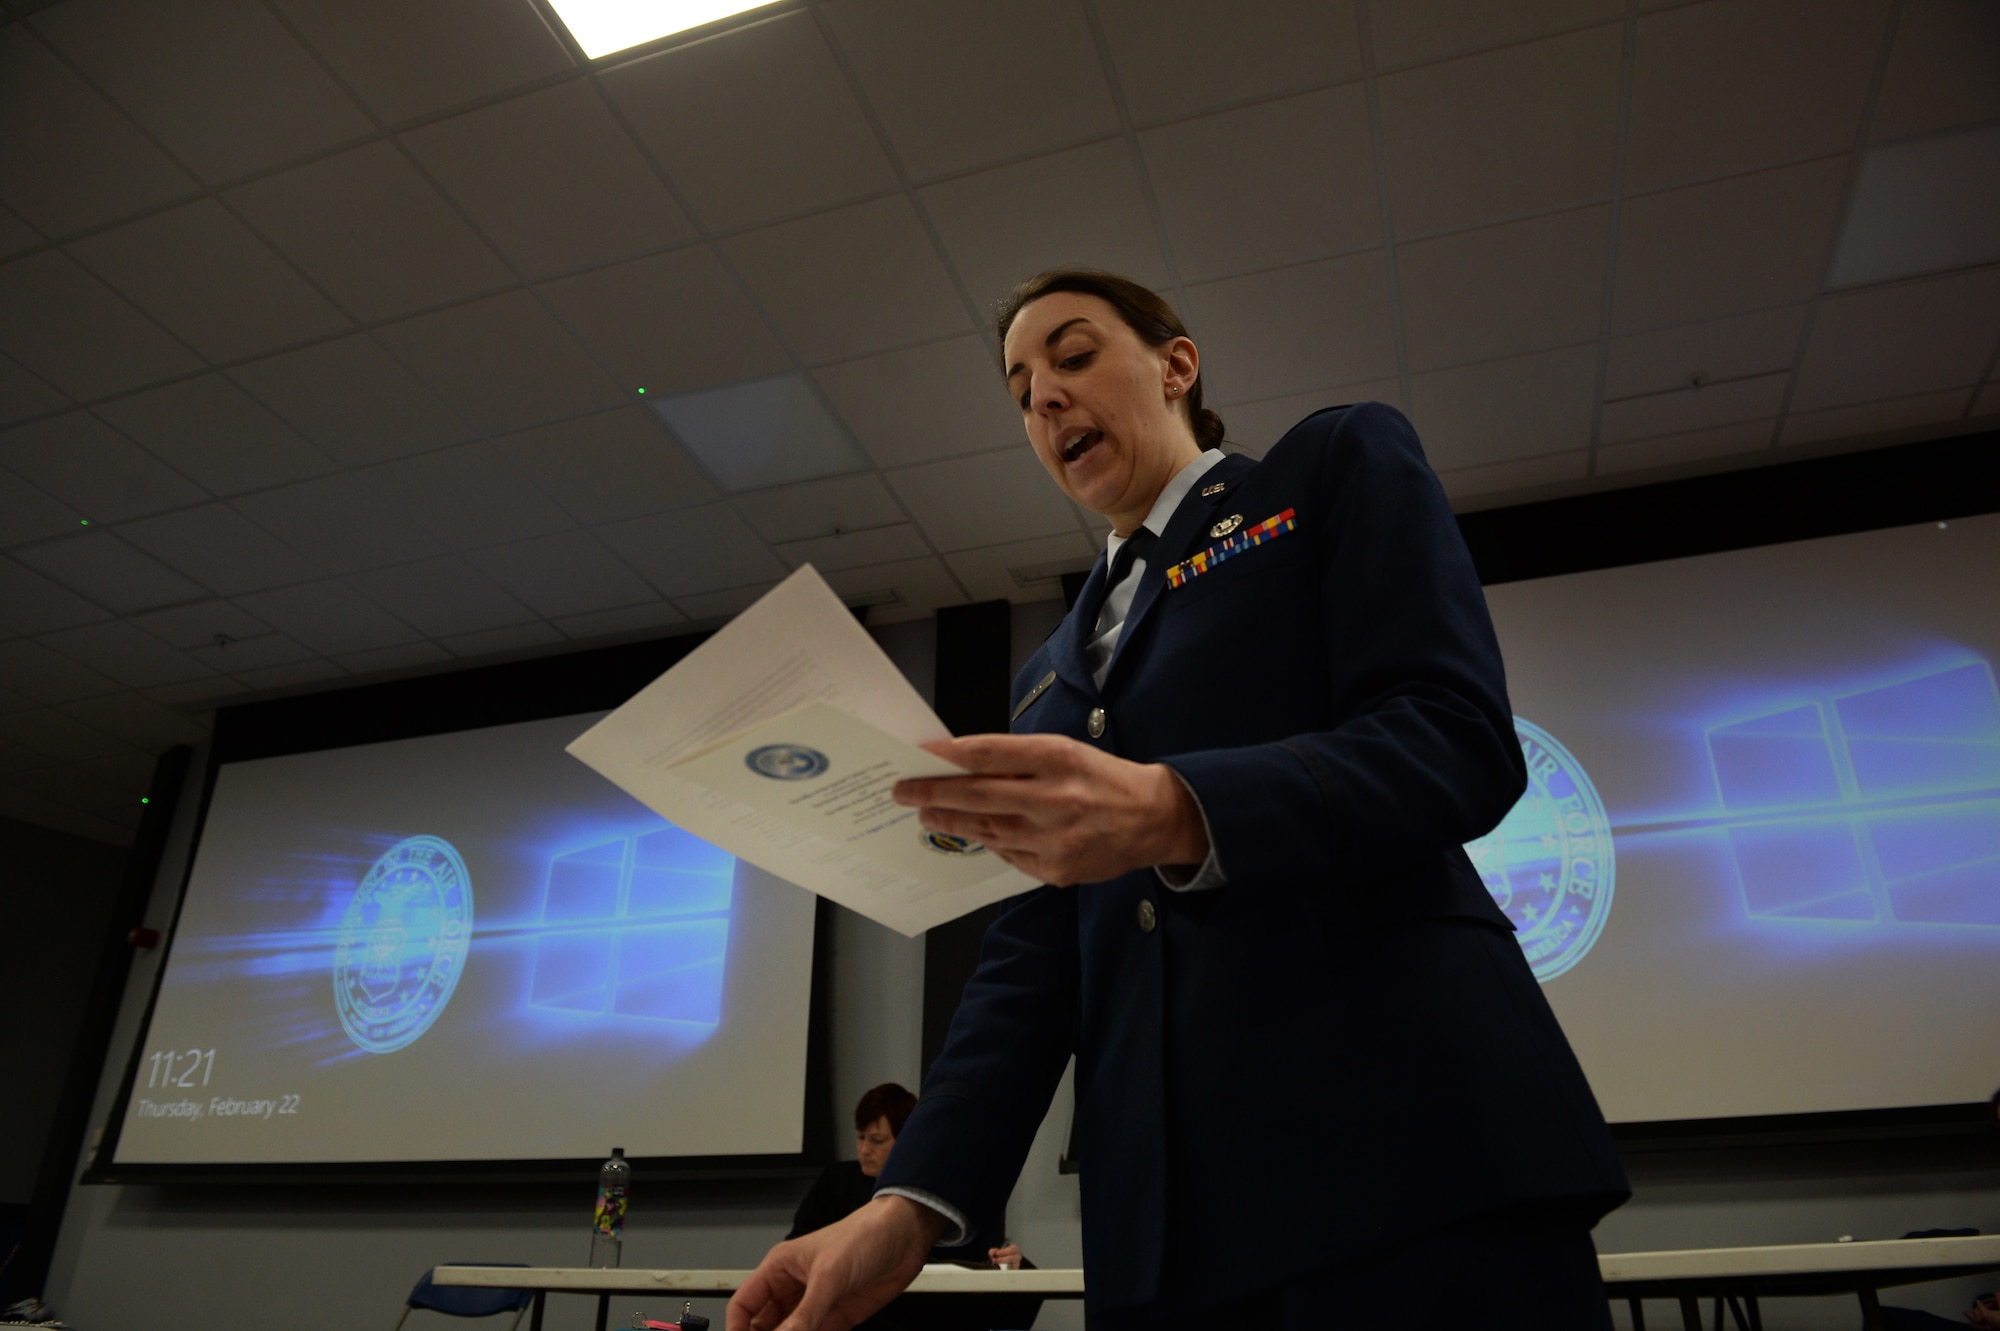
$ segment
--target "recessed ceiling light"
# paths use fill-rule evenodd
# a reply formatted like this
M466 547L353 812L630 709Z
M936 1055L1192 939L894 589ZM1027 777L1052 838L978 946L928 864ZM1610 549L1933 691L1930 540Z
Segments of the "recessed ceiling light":
M593 60L659 38L762 7L773 0L747 4L739 0L550 0L551 4L587 56Z

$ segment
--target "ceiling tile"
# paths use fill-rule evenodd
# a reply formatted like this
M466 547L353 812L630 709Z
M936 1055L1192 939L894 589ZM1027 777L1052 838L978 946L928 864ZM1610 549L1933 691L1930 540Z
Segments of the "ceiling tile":
M1528 495L1586 477L1588 473L1590 453L1580 448L1513 461L1462 468L1440 474L1439 478L1455 510L1462 512L1487 505L1479 502L1467 503L1482 497Z
M521 624L537 618L534 613L460 558L449 557L362 573L348 580L352 586L431 638L441 638Z
M232 502L235 508L323 568L340 572L405 562L442 552L439 544L421 521L421 501L406 504L401 496L376 490L353 474L341 473L240 497Z
M1610 235L1610 209L1595 207L1399 245L1397 257L1409 366L1422 369L1571 344L1595 337L1601 327Z
M346 672L330 661L313 658L294 663L241 671L236 678L255 692L275 694L292 692L309 691L308 687L347 679Z
M157 753L173 745L197 743L211 731L206 719L198 720L157 703L142 694L128 692L66 704L57 710L142 752Z
M723 242L723 249L784 338L804 360L815 363L847 359L966 331L969 317L908 199L900 195L749 233Z
M1171 273L1159 242L1128 141L1116 138L932 185L919 194L953 265L982 311L997 303L1018 283L1047 268L1071 265L1103 267L1157 288L1171 285Z
M695 229L588 81L577 79L406 133L403 141L447 193L460 203L503 254L530 276L542 276L594 265L694 239Z
M1971 385L1980 379L2000 337L2000 269L1989 269L1826 297L1819 306L1801 365L1792 407L1794 412Z
M1638 442L1600 446L1596 453L1595 475L1611 475L1762 452L1770 449L1777 422L1765 419L1646 439Z
M71 243L70 254L211 361L227 361L260 354L349 329L352 323L216 202L206 199Z
M266 630L256 635L239 638L229 634L222 635L229 641L213 640L187 649L191 656L232 676L241 677L253 671L315 659L315 652L284 635Z
M1230 444L1260 458L1293 427L1312 414L1327 407L1377 401L1403 409L1401 386L1397 380L1389 379L1223 407L1220 411L1226 422L1226 437Z
M1279 396L1342 383L1370 381L1392 376L1397 370L1388 280L1381 250L1189 287L1187 315L1192 334L1201 348L1204 392L1219 402Z
M209 600L133 616L129 621L161 640L184 650L214 646L218 636L234 640L254 638L272 633L269 627L229 601Z
M718 504L680 511L670 516L635 519L598 529L604 540L669 599L723 589L782 576L787 570L752 529L726 505Z
M119 535L218 594L226 596L316 578L320 570L238 512L222 503L213 503L120 526Z
M544 649L564 644L568 641L552 626L539 620L530 623L460 635L441 640L441 645L454 656L464 659L471 659L541 654L534 649Z
M39 703L61 703L120 692L119 686L102 675L32 640L20 639L0 644L0 685Z
M517 291L457 306L377 330L378 339L483 432L499 432L622 404L627 395L531 292Z
M1281 0L1253 5L1217 5L1208 0L1100 0L1097 9L1131 119L1142 125L1360 77L1361 64L1352 0Z
M279 6L361 99L385 121L395 123L516 87L573 69L572 61L533 5L497 0L430 0L414 5L398 0L281 0Z
M1614 330L1624 332L1806 301L1816 294L1833 237L1846 170L1845 159L1833 159L1630 199L1623 203L1615 267Z
M1987 383L1981 390L1968 414L1968 419L1983 419L2000 415L2000 383Z
M157 687L143 691L145 697L171 707L184 708L192 712L212 712L216 707L240 700L251 688L234 677L224 675L209 680Z
M94 412L212 494L229 495L297 480L329 471L333 463L236 385L212 373L103 403Z
M2000 9L1987 0L1903 0L1888 68L1877 98L1870 129L1871 138L1881 140L2000 118L2000 80L1993 76L2000 64Z
M156 763L155 758L145 754L130 754L90 760L76 765L82 770L124 793L128 799L144 798L149 790Z
M1920 394L1823 410L1790 413L1783 424L1779 443L1784 447L1842 440L1865 439L1877 435L1908 431L1927 433L1922 427L1958 422L1963 418L1971 391L1964 388L1947 392Z
M0 206L0 258L6 258L44 244L44 238L9 209Z
M1382 77L1378 82L1392 214L1402 237L1594 202L1611 194L1618 109L1622 35L1620 25L1610 25Z
M92 80L193 169L211 181L224 180L317 151L371 130L370 121L261 3L251 0L209 0L197 5L161 5L148 0L68 0L37 19L36 26Z
M0 266L0 349L69 395L86 400L200 369L201 360L63 254L47 251Z
M1586 345L1410 376L1411 416L1433 468L1440 471L1487 465L1586 446L1590 441L1598 348Z
M1079 526L1074 508L1029 448L1019 448L931 463L890 472L887 479L937 550L950 552L1072 532Z
M794 542L776 547L780 557L794 569L809 563L822 572L888 563L906 559L927 558L932 554L931 548L914 526L908 523L862 531L851 531Z
M0 468L0 540L11 546L22 542L74 532L79 526L81 515L38 488Z
M1022 0L998 7L980 0L835 0L820 7L911 177L927 180L1097 138L1118 130L1118 117L1082 6L1075 0Z
M1872 148L1864 154L1828 281L1831 286L1860 285L2000 260L2000 124L1962 134Z
M106 531L96 530L17 550L14 557L63 585L91 599L116 614L122 615L203 598L202 588Z
M1194 282L1382 244L1382 226L1365 90L1357 83L1148 130L1139 137L1179 271L1184 280Z
M894 592L894 603L874 604L869 613L874 622L891 622L896 618L928 612L944 606L965 604L969 600L947 566L935 556L829 572L826 581L840 597L870 605L881 592Z
M197 184L33 37L23 23L0 24L0 123L8 127L0 139L0 200L34 226L50 236L64 235L194 193Z
M1697 378L1702 382L1744 377L1789 368L1795 361L1808 307L1799 304L1725 319L1612 338L1610 344L1603 392L1607 400L1687 386Z
M339 463L356 464L383 460L463 440L472 433L466 423L367 336L358 334L230 369L230 377Z
M761 581L754 584L712 592L693 594L677 598L676 604L687 619L696 623L709 623L730 618L747 608L777 584L769 581Z
M0 424L6 424L63 409L71 404L70 399L22 367L10 357L0 356Z
M135 688L179 683L203 678L215 673L186 654L154 638L126 622L108 622L44 635L42 643L122 684Z
M11 559L0 558L0 620L11 634L38 634L88 623L105 618L103 610Z
M302 166L231 191L226 198L264 235L355 316L368 322L388 318L514 284L508 269L393 146L379 142Z
M1447 58L1482 49L1507 45L1575 26L1621 18L1626 5L1620 0L1512 0L1497 4L1489 0L1400 0L1396 3L1371 6L1370 15L1372 48L1378 68L1389 69Z
M584 642L607 639L670 636L657 631L687 623L687 616L666 601L565 617L552 622L564 635L573 641Z
M733 231L895 189L896 176L809 13L794 12L608 69L598 77L640 138L667 171L693 212L711 229Z
M326 581L307 585L254 593L237 599L244 609L317 652L328 654L356 652L413 641L422 635L340 582Z
M662 427L641 408L625 408L520 432L495 441L498 448L576 519L589 525L712 501L718 493Z
M425 641L338 655L333 662L349 674L359 677L379 676L417 672L422 667L452 662L453 656L437 644Z
M997 364L982 339L970 335L821 368L814 373L828 397L878 466L891 467L996 448L1021 441L1022 431L1018 412L1009 403Z
M751 527L768 542L788 542L831 535L839 531L858 531L904 523L909 519L878 475L866 474L810 482L739 496L734 505Z
M1625 188L1636 190L1845 151L1854 140L1888 28L1891 0L1713 0L1640 18L1625 173Z
M73 412L0 431L0 464L86 515L94 523L111 522L198 502L207 497L202 490L86 412Z
M616 265L543 285L540 289L561 316L598 353L624 385L654 393L669 393L767 374L790 367L790 360L751 302L708 247L699 246Z
M371 468L361 476L376 492L400 496L418 512L423 522L451 548L486 545L569 529L574 521L491 444L477 442Z
M131 750L126 744L60 712L52 710L38 710L0 718L0 736L26 747L54 761L78 761L127 753Z
M1603 443L1615 443L1762 420L1771 422L1780 413L1790 373L1782 371L1755 377L1682 388L1605 403L1600 416L1599 437Z
M650 400L653 410L726 491L741 491L864 470L869 462L825 405L811 381L797 372Z
M477 551L469 557L473 563L540 615L551 618L654 602L657 598L653 590L589 533L572 532Z
M1089 570L1101 548L1079 532L1063 534L950 554L944 559L975 601L1001 599L1026 603L1061 595L1060 574Z

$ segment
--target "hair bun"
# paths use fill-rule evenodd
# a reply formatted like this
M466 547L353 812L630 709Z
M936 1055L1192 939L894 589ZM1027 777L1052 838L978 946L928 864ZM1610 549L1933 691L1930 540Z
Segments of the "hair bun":
M1203 450L1219 449L1223 446L1225 429L1223 421L1217 413L1205 408L1197 408L1192 414L1191 424L1196 441Z

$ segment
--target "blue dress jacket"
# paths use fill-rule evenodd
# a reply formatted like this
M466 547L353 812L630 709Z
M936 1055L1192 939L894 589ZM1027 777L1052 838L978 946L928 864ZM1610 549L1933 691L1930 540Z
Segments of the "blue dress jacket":
M1205 893L1169 892L1150 868L1071 889L1042 888L1011 901L990 931L947 1038L881 1181L936 1193L986 1227L999 1217L1069 1058L1075 1056L1087 1305L1099 1311L1171 1299L1194 1309L1249 1295L1446 1224L1509 1207L1549 1204L1591 1223L1629 1195L1616 1152L1586 1081L1503 916L1460 847L1502 819L1526 785L1497 646L1475 570L1411 426L1394 408L1371 404L1322 410L1294 427L1261 461L1234 455L1210 470L1181 504L1148 562L1101 690L1082 651L1105 594L1102 557L1069 616L1014 681L1015 732L1063 734L1139 762L1167 762L1200 798L1228 885ZM1239 534L1289 511L1295 525L1170 586L1168 568L1226 541L1212 530L1240 516Z

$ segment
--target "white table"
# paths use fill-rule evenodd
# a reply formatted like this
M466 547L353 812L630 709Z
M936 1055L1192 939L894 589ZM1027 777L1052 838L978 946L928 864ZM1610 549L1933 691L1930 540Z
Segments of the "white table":
M1701 1331L1698 1303L1703 1298L1746 1299L1752 1331L1760 1331L1756 1298L1853 1293L1860 1301L1866 1327L1879 1327L1879 1289L2000 1269L2000 1235L1600 1254L1599 1265L1609 1295L1631 1303L1636 1327L1644 1329L1642 1299L1668 1299L1678 1302L1686 1331ZM650 1293L686 1297L731 1295L751 1275L749 1270L670 1270L441 1266L432 1271L434 1284L534 1290L533 1331L540 1331L544 1296L551 1291L599 1295L598 1328L604 1328L611 1293ZM1082 1269L984 1270L928 1264L908 1288L915 1293L1039 1295L1046 1298L1081 1298L1085 1289Z

